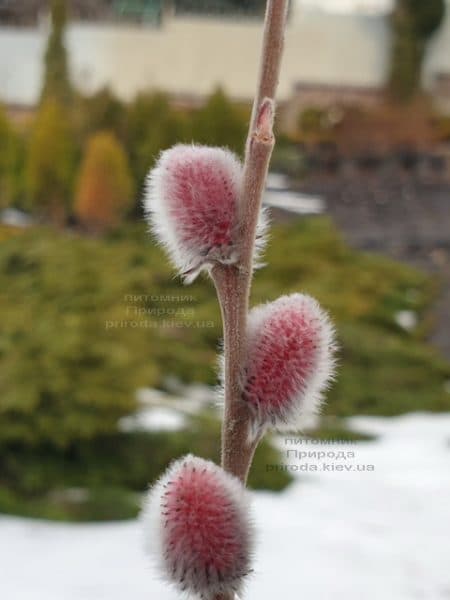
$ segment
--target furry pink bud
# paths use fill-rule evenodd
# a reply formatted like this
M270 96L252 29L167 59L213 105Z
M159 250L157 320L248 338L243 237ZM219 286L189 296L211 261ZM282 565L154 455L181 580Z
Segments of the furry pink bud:
M306 295L293 294L281 297L274 302L259 306L250 311L248 323L247 358L244 371L243 390L243 398L253 409L254 419L252 436L270 426L280 429L300 429L305 418L317 412L321 403L322 393L332 378L334 371L334 329L327 314L323 311L315 299Z
M192 281L203 268L207 268L215 263L232 264L237 262L239 255L239 228L240 218L239 197L242 175L242 167L238 158L228 150L220 148L192 145L177 145L162 153L155 167L149 174L145 205L146 214L159 241L167 250L173 262L185 277L187 282ZM261 241L265 223L263 213L261 215L258 237Z
M156 557L168 579L182 590L198 594L206 600L213 599L217 594L238 591L244 577L249 571L253 532L249 517L248 495L240 481L213 463L194 456L189 455L174 462L149 492L143 511L147 549Z

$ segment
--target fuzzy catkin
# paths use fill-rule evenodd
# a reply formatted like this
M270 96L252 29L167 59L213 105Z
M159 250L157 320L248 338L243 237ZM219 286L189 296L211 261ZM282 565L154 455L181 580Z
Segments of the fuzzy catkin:
M167 251L172 261L187 283L191 282L201 270L206 269L217 263L224 264L234 264L238 262L240 250L241 199L240 192L242 177L242 166L237 156L227 149L195 145L179 144L161 153L156 165L149 173L144 203L146 216L158 241ZM258 242L259 249L263 244L265 225L265 216L262 210L259 219Z
M334 329L327 314L313 297L301 294L294 294L287 296L283 296L273 302L253 308L250 312L248 320L246 358L243 370L242 389L242 399L249 404L253 416L252 435L271 427L282 430L297 430L301 428L305 418L318 412L321 405L323 392L327 387L334 374L334 351L336 347L334 336Z
M159 565L166 578L181 590L193 593L206 600L212 600L218 593L238 592L250 568L253 533L249 512L248 494L240 481L210 461L189 455L174 462L148 493L142 513L146 538L146 546Z

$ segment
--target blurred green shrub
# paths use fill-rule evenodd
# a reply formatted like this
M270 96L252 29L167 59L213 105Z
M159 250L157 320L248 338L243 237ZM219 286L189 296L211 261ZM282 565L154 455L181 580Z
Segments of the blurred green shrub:
M19 179L19 172L23 149L22 145L22 141L18 133L8 119L1 105L0 108L0 209L14 204L18 197L20 192Z
M183 112L173 109L170 105L168 96L162 93L144 93L137 96L130 104L128 108L126 126L126 143L136 183L141 189L148 171L153 165L161 150L165 149L177 143L191 141L188 121Z
M70 121L70 116L62 105L51 98L43 104L37 113L28 147L28 157L26 178L31 210L36 214L47 218L56 223L63 223L71 204L74 176L75 143Z
M217 346L221 330L219 310L211 284L201 279L187 289L176 280L160 250L151 241L143 225L121 229L102 239L88 239L42 227L0 236L0 308L2 315L0 345L0 483L9 499L0 497L0 510L6 510L12 496L23 498L22 510L61 511L44 497L48 490L70 487L94 489L103 498L101 490L120 489L124 500L117 503L118 514L126 514L134 500L129 494L139 491L174 457L189 450L205 456L218 456L218 426L201 417L183 432L167 433L119 434L116 421L136 408L135 389L162 386L170 373L187 382L215 383ZM302 219L273 229L267 255L271 268L256 273L252 303L275 299L281 293L304 291L316 296L336 321L340 345L338 377L329 394L325 415L394 414L414 410L444 411L450 409L450 395L445 387L450 377L450 367L426 342L428 309L437 285L424 274L382 258L353 251L344 244L327 218ZM270 447L262 450L252 473L253 486L278 489L286 484L285 473L265 472L265 464L278 462ZM395 318L400 310L410 310L418 315L418 326L410 333L399 326Z
M249 117L246 110L240 108L230 101L222 89L218 88L210 97L204 106L194 113L192 121L192 137L195 142L215 146L226 146L238 154L243 155L245 139L247 132L247 122Z
M0 308L4 317L0 340L0 441L21 441L29 444L50 443L63 447L115 431L116 419L134 409L136 388L161 386L169 373L187 382L216 383L215 361L221 328L220 313L211 284L203 280L188 288L181 285L159 249L152 243L143 225L124 229L104 240L70 236L47 229L33 229L5 240L0 246ZM439 410L450 407L450 397L444 386L450 375L449 365L424 342L426 332L426 311L435 291L435 284L423 274L385 259L352 251L342 241L326 218L305 219L274 228L266 257L272 268L256 272L253 303L274 299L282 292L304 291L316 296L335 318L341 346L339 376L330 394L328 414L350 415L355 413L392 414L414 409ZM419 326L411 332L404 331L395 321L398 311L410 310L418 314Z
M58 454L51 445L43 445L29 450L21 444L4 445L9 450L1 454L0 463L2 475L13 490L30 495L41 495L50 489L60 486L65 488L86 487L95 489L105 487L124 487L133 491L143 491L149 483L159 476L173 459L190 452L217 461L219 460L220 440L220 422L212 416L199 415L188 419L184 430L172 432L165 431L122 433L117 432L97 437L80 445L73 445ZM274 481L272 472L267 478L265 464L277 462L277 452L267 443L261 446L250 484L259 488L282 489L291 478L282 476Z
M80 144L81 144L94 134L100 131L112 131L123 144L126 139L125 132L127 125L127 106L115 96L113 92L107 87L104 87L90 96L77 96L74 108L73 113Z
M205 415L189 419L184 430L173 432L116 433L94 439L58 452L52 446L46 445L35 448L28 448L21 444L1 446L0 461L0 512L4 512L44 518L79 520L105 520L134 517L138 513L141 492L161 474L172 460L190 452L215 461L219 461L220 433L220 422L216 419ZM290 483L291 477L284 471L268 471L266 465L278 464L280 460L278 453L266 440L258 449L248 484L255 489L281 490Z

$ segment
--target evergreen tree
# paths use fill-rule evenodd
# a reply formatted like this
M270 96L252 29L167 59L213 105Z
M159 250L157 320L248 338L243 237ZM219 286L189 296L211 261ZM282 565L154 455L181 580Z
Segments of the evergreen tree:
M108 132L100 132L90 138L80 172L75 207L75 212L80 221L89 229L99 231L117 226L132 203L133 189L133 184L126 155L122 147L114 135Z
M63 222L70 204L73 179L73 171L75 150L72 133L66 113L60 104L53 99L49 99L40 108L33 128L28 150L27 173L27 188L32 210L36 213L44 216L57 223Z
M18 160L19 140L6 115L0 105L0 208L9 206L14 202L16 195L16 186L15 175Z
M195 142L216 146L225 146L240 154L243 152L243 140L245 140L247 129L246 119L240 113L238 109L227 97L223 91L219 88L212 94L203 108L198 111L193 120L193 137Z
M82 139L86 139L97 131L104 130L113 131L121 141L124 137L124 132L126 129L126 107L114 94L106 85L91 96L80 98L75 116Z
M403 4L405 10L408 11L412 18L414 29L418 37L426 41L437 29L442 22L445 12L445 0L426 0L426 3L422 0L401 0L400 4Z
M161 150L168 148L178 142L189 141L186 120L182 114L172 109L166 95L161 93L154 94L139 94L129 107L127 129L127 142L134 176L139 186L142 186L148 171L158 156Z
M45 101L48 98L52 98L64 104L71 100L72 93L68 70L66 50L64 44L64 35L66 23L66 4L65 0L51 0L51 20L52 26L45 55L45 67L44 82L41 94L41 101Z
M431 35L436 31L442 21L445 11L444 0L398 0L392 18L393 39L389 88L391 95L395 100L404 101L409 101L420 87L421 71L427 44Z

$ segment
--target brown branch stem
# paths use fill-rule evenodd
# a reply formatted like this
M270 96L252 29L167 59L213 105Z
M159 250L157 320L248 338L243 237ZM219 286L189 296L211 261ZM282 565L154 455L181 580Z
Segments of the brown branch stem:
M264 98L275 99L276 91L278 85L281 63L283 52L287 14L289 2L288 0L267 0L260 68L259 77L257 89L253 105L252 115L249 130L249 138L253 133L259 108Z
M245 484L258 440L249 441L250 412L241 398L241 388L242 366L245 358L246 326L253 267L253 260L256 231L268 167L274 143L272 128L274 113L274 99L279 75L284 39L288 0L267 0L259 83L254 103L246 149L240 203L242 208L240 237L241 243L239 264L233 266L217 264L211 271L221 308L224 333L224 417L222 431L222 465L225 470L236 476Z
M213 271L213 277L220 302L224 327L224 413L222 427L222 467L237 477L245 484L257 442L248 443L248 427L250 420L250 415L247 405L240 400L241 390L240 386L242 362L245 350L243 346L245 342L242 332L245 331L246 321L245 294L243 293L247 285L245 274L234 266L216 266Z

